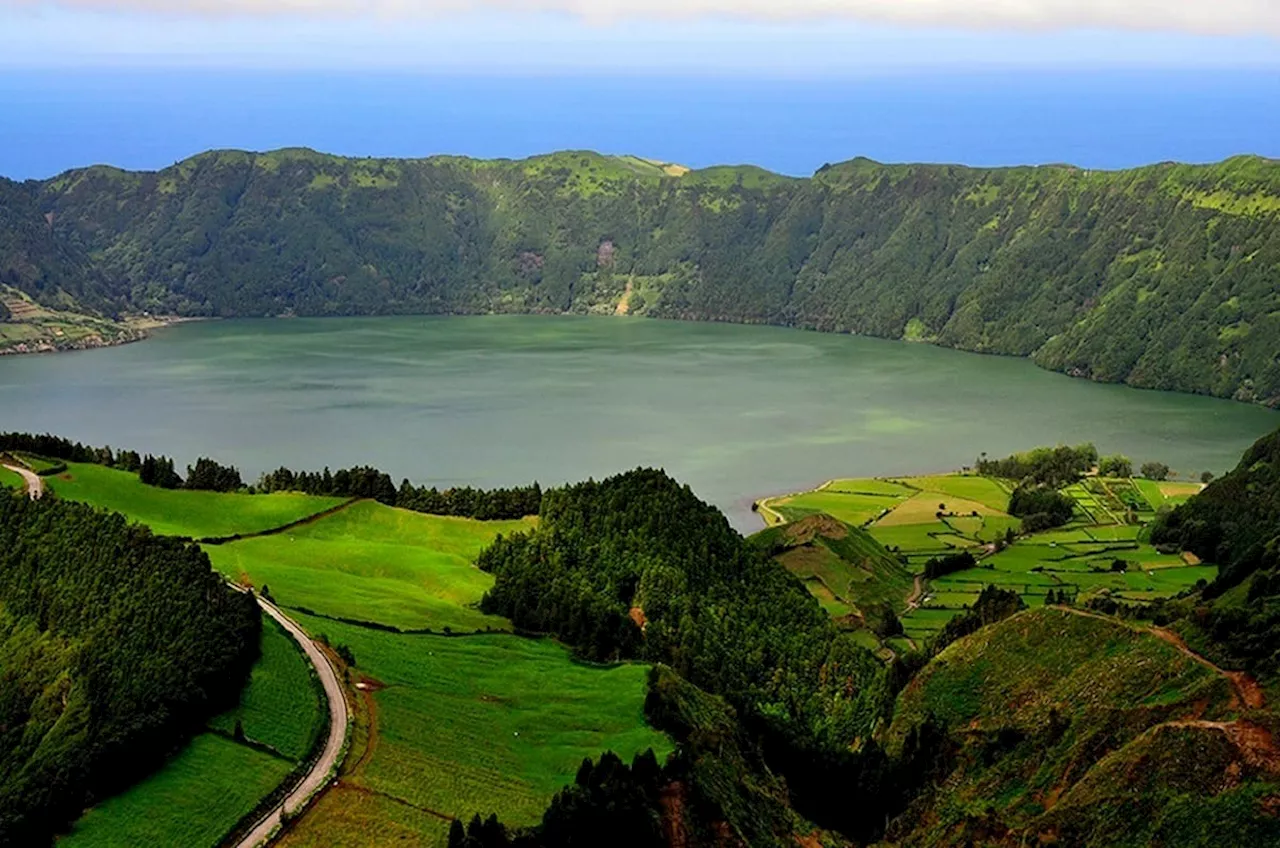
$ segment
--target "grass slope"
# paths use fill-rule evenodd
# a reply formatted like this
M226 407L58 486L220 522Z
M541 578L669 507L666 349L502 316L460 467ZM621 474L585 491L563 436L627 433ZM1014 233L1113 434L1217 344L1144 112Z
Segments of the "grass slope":
M467 519L425 515L365 501L283 534L205 547L216 568L229 576L269 587L274 598L285 606L306 608L322 615L377 622L404 629L467 630L509 628L505 620L471 609L493 582L493 578L473 566L474 557L498 535L529 528L531 520L484 522Z
M1193 822L1203 827L1207 809L1230 813L1223 822L1241 824L1241 833L1277 832L1253 808L1230 810L1257 798L1257 773L1214 723L1234 719L1238 705L1227 680L1144 629L1055 609L1026 611L953 644L934 659L899 696L887 741L892 751L930 717L944 726L955 751L947 777L898 822L890 839L905 844L966 844L1001 835L998 844L1023 844L1055 838L1072 845L1206 844L1201 840L1186 840ZM1234 801L1223 791L1242 793Z
M187 848L213 847L237 821L252 810L259 800L275 788L292 768L291 763L212 733L199 735L161 770L128 791L89 810L57 844L63 848L118 848L122 846L183 846Z
M211 848L294 768L306 754L323 721L322 704L313 672L295 642L273 621L264 615L261 656L255 665L238 707L210 720L211 730L201 734L154 775L87 812L58 844L72 848L95 848L111 846L180 845L186 848ZM247 739L278 751L278 756L228 738L239 719Z
M227 734L233 734L237 721L241 723L245 737L253 742L268 746L288 758L298 762L306 756L322 723L322 698L314 672L294 640L271 617L263 616L262 656L254 667L250 683L242 693L240 706L211 720L210 726Z
M142 484L135 474L92 464L69 463L67 472L48 479L49 486L61 497L116 511L151 527L157 534L202 538L254 533L285 525L341 504L345 499L320 497L290 493L257 495L162 489Z
M908 569L866 532L825 515L812 515L789 524L768 529L755 535L752 542L769 551L777 561L802 580L828 611L835 616L861 616L870 605L884 602L899 611L912 588L913 578Z
M443 838L449 817L497 811L508 824L535 823L558 788L571 781L583 758L611 749L626 759L650 747L661 757L672 749L668 738L647 726L642 715L647 669L639 664L599 668L574 661L565 648L549 640L534 640L503 634L459 637L395 634L301 615L297 618L308 630L352 647L360 674L377 681L365 707L377 727L370 747L350 758L338 795L315 811L295 844L315 844L320 835L331 845L387 844L372 840L371 833L393 834L433 822ZM390 821L369 819L389 815Z
M5 488L16 489L25 488L25 482L21 476L4 468L0 468L0 488Z

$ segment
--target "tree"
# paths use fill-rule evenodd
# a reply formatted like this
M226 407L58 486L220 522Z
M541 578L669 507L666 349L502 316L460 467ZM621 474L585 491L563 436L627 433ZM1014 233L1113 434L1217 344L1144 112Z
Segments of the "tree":
M1141 476L1149 480L1162 481L1167 480L1170 473L1170 469L1168 465L1158 462L1146 462L1141 466L1140 471Z
M1099 465L1099 472L1102 477L1125 478L1132 477L1133 473L1132 461L1128 457L1121 455L1114 455L1101 458Z
M1207 484L1213 481L1215 477L1214 473L1211 471L1204 471L1200 476L1200 480L1202 484Z

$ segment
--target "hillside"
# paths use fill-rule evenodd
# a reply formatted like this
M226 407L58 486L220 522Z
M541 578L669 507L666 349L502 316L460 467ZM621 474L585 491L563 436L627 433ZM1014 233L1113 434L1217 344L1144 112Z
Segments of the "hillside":
M890 829L888 841L904 844L1025 844L1033 842L1082 846L1231 845L1269 844L1280 837L1280 827L1262 799L1280 790L1280 756L1268 730L1244 717L1260 704L1245 702L1226 675L1207 667L1147 629L1071 610L1043 609L1021 613L950 646L920 672L899 698L887 745L893 753L926 723L941 729L934 783Z
M136 311L221 316L516 312L631 314L700 320L764 323L934 342L962 349L1033 357L1041 366L1085 377L1269 403L1280 403L1280 366L1272 356L1280 331L1274 280L1280 252L1280 163L1246 156L1210 166L1160 165L1120 172L1093 172L1065 166L988 169L927 165L883 165L862 159L824 168L811 179L791 179L748 167L686 171L633 158L570 151L520 161L343 159L302 149L260 154L224 151L202 154L154 174L99 167L73 171L42 183L0 186L0 257L35 257L8 284L45 299L52 280L86 304L118 304Z
M114 794L154 769L216 712L234 705L257 653L260 623L254 600L227 588L198 549L174 540L161 539L115 515L50 498L34 501L0 492L0 717L0 844L41 846L88 805Z

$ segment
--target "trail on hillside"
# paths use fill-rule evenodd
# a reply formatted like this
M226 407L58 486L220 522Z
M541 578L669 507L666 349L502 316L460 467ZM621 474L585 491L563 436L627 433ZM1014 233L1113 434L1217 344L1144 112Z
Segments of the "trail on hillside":
M920 575L915 575L913 583L913 588L911 593L907 598L906 602L907 606L907 613L919 608L924 592L924 578Z
M1071 607L1054 605L1054 609L1071 614L1095 619L1121 625L1140 632L1145 632L1169 644L1189 658L1227 680L1231 686L1238 704L1249 709L1262 709L1266 703L1264 691L1254 678L1246 672L1226 670L1189 647L1181 636L1174 631L1162 627L1136 625L1118 618Z
M38 500L43 496L44 488L44 482L42 478L30 469L20 466L8 464L3 464L4 468L21 476L25 482L28 495L32 500Z
M1102 620L1148 634L1165 642L1193 661L1207 668L1230 683L1233 694L1231 709L1259 710L1265 707L1266 700L1262 688L1252 676L1245 672L1226 670L1192 649L1179 634L1166 628L1141 626L1102 614L1063 606L1052 607L1070 614ZM1270 730L1250 720L1241 718L1231 721L1212 721L1196 719L1175 720L1163 723L1155 727L1187 727L1217 730L1223 733L1237 749L1244 762L1273 776L1280 775L1280 748Z

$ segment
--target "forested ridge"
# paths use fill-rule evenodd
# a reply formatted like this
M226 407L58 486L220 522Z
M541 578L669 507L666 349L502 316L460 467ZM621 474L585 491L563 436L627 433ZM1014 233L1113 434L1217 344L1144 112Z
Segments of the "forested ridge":
M45 300L73 297L87 308L216 316L617 311L661 317L771 324L929 341L968 350L1034 357L1042 366L1100 380L1280 403L1280 162L1246 156L1207 166L1165 164L1112 173L1059 166L983 169L941 165L884 165L862 159L825 167L809 179L791 179L746 166L685 172L634 158L571 151L515 162L442 157L416 160L343 159L300 149L261 154L216 150L151 174L95 166L49 180L0 186L0 281Z
M195 546L158 536L118 515L51 498L38 501L0 495L0 737L0 845L42 845L90 804L142 778L182 745L212 714L235 704L258 650L261 618L253 598L233 591L213 572L206 556Z

